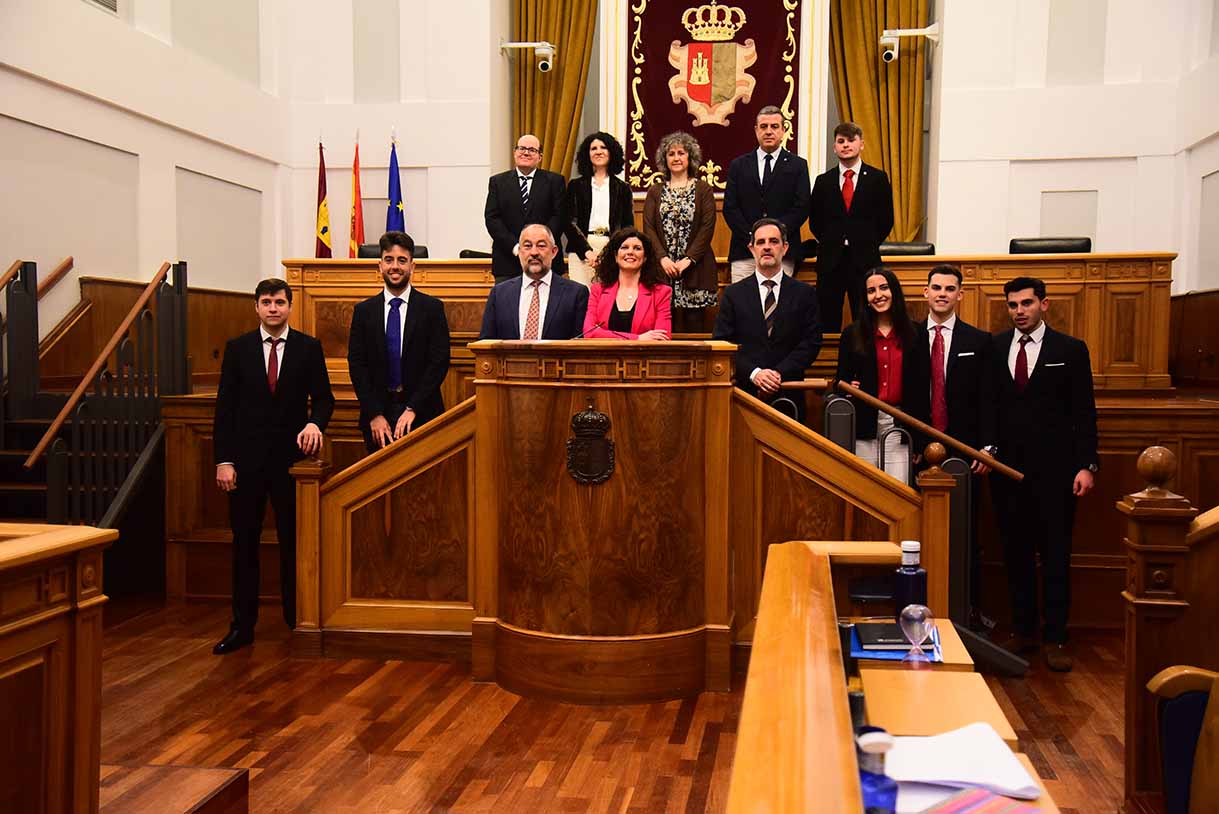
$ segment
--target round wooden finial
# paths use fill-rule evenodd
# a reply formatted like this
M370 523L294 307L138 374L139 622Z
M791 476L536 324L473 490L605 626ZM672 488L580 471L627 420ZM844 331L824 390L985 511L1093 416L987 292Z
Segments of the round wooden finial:
M1177 463L1175 455L1171 450L1163 446L1153 446L1144 450L1140 455L1137 462L1138 473L1151 488L1163 488L1166 483L1176 475Z
M931 442L926 448L924 454L924 458L931 466L938 466L946 460L947 456L947 450L940 442Z

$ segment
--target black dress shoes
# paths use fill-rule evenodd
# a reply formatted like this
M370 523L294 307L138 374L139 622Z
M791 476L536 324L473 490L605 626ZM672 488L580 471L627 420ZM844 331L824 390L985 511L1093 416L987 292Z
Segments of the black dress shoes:
M212 651L214 655L224 655L235 651L252 643L254 639L252 632L248 632L236 630L232 630L218 643L214 647Z

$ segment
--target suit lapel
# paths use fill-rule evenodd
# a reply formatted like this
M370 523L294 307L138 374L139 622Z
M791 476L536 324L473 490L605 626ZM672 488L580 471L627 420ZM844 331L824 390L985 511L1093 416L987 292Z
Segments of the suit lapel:
M1057 334L1046 325L1046 329L1043 335L1037 358L1036 364L1030 372L1028 385L1026 393L1044 379L1040 374L1046 364L1057 361L1058 341Z
M267 360L262 353L264 345L260 329L256 329L250 336L248 353L250 362L254 365L255 378L261 383L255 386L256 391L260 398L272 399L267 373Z
M414 302L408 301L402 335L400 362L404 364L407 356L407 350L420 316L419 307L423 304L418 292L412 289L410 298Z
M632 332L637 334L642 333L642 326L643 314L653 307L651 303L653 294L651 290L640 283L638 290L638 294L632 319Z
M841 214L845 216L847 212L844 201L842 196L840 180L840 166L835 166L830 172L832 181L831 190L834 208Z
M278 368L276 397L282 392L284 382L290 380L300 363L300 356L302 352L299 331L289 330L284 344L280 363Z
M564 296L563 288L558 283L559 279L558 275L552 272L551 288L543 321L543 329L541 338L545 338L545 332L552 327L554 319L561 305L560 299ZM517 311L519 322L519 308Z
M519 304L523 282L522 277L518 276L508 282L501 296L511 304L505 306L508 310L512 331L511 335L516 338L521 338L521 329L519 313Z

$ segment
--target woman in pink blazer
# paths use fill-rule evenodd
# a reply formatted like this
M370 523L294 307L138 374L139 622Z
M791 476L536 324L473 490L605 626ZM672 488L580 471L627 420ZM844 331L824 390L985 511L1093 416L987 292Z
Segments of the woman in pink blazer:
M661 269L656 251L647 237L638 229L627 227L614 233L600 255L594 280L590 288L588 307L584 323L584 337L591 338L646 340L669 340L671 333L671 305L672 289Z

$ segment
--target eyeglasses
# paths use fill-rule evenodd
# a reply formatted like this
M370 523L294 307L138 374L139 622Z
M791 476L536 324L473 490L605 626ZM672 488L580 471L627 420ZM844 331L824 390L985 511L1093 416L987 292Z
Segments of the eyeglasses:
M515 151L527 154L540 154L542 150L529 146L516 146Z

